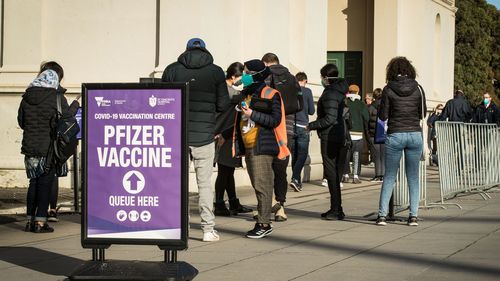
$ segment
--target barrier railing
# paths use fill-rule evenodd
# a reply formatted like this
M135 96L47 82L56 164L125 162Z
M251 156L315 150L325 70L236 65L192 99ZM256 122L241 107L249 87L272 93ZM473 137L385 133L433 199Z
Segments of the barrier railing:
M405 166L405 156L403 151L400 163L399 171L396 180L394 191L393 190L394 206L396 207L395 211L398 212L409 208L410 203L409 198L409 188L406 177ZM427 190L426 161L420 161L419 166L419 183L420 181L419 190L419 206L424 207L428 207L426 198L427 194L426 190Z
M461 208L460 204L443 202L461 193L471 192L477 192L485 199L491 197L484 191L500 184L499 168L500 168L500 132L495 124L467 124L459 122L448 122L438 121L436 124L436 131L439 169L441 200L440 204L452 204Z

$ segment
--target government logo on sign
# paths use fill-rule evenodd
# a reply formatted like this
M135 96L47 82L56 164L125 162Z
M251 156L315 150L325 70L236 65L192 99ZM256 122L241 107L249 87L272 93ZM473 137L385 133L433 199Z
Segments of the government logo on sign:
M157 104L157 99L153 94L150 98L149 96L149 104L151 107L155 107Z

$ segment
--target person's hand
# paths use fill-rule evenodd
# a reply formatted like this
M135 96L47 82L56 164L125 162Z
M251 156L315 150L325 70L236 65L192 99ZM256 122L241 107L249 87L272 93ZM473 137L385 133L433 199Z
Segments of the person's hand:
M219 147L221 147L225 142L225 141L224 137L220 134L217 135L213 138L216 140L218 148Z
M241 108L243 115L249 118L251 117L253 110L246 106L244 107L242 106Z

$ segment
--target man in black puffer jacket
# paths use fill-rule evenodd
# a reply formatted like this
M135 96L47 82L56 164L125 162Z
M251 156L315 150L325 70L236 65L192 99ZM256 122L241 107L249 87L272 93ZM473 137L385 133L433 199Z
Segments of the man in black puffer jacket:
M207 242L218 241L220 237L214 229L215 223L215 217L213 211L213 194L211 180L215 150L214 141L214 133L216 121L216 113L225 111L229 107L230 103L224 72L221 68L213 63L213 57L205 47L204 40L197 38L188 40L186 51L179 56L177 61L166 67L161 80L167 82L189 82L189 108L188 141L191 159L194 163L199 193L199 205L203 234L203 241Z
M466 123L470 122L473 116L473 110L469 103L466 99L463 91L457 90L454 95L454 98L448 101L445 106L439 120L444 121L449 121L462 122Z

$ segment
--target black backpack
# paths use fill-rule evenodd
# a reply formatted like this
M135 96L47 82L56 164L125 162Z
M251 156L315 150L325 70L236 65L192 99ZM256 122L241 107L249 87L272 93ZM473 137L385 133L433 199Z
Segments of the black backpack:
M62 113L61 102L61 94L57 92L57 119L53 134L53 149L56 163L61 164L65 163L75 152L78 142L77 135L80 129L76 120L75 116L70 115L66 115Z
M275 74L271 74L271 87L279 91L281 95L284 104L285 110L285 115L293 114L297 113L303 109L303 102L304 104L302 93L299 85L295 77L291 73L287 71L286 73L279 75Z

